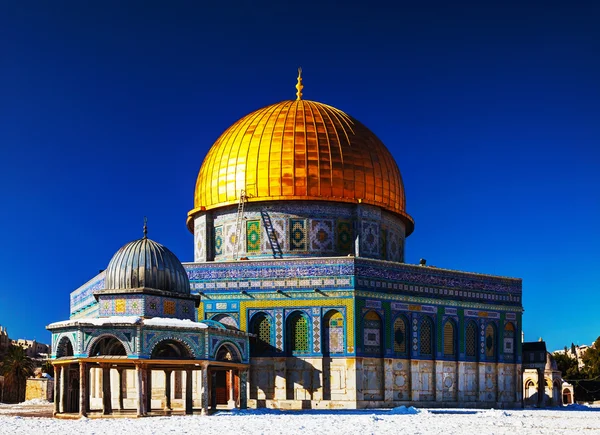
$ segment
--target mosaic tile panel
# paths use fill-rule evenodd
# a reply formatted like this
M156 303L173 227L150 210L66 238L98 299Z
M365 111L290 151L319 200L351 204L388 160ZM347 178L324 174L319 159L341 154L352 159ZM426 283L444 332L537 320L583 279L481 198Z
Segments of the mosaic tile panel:
M389 230L388 233L387 256L387 259L391 261L400 261L400 249L399 236L397 232Z
M236 242L235 237L236 227L235 222L230 224L229 223L224 225L224 240L225 244L224 249L224 254L228 256L232 255L234 250L234 246ZM240 253L243 249L243 246L244 245L240 244L239 251ZM241 237L243 237L243 233L242 231ZM242 225L242 230L244 229Z
M280 249L284 252L289 250L288 244L287 229L287 219L279 218L272 218L271 223L272 227L278 241ZM262 229L262 252L268 255L273 252L265 226L263 224Z
M303 219L290 219L290 249L292 250L307 251L307 240L306 221Z
M205 217L197 217L194 223L194 241L195 245L194 256L195 261L206 261L206 226Z
M313 352L317 353L321 352L321 329L320 308L313 308L312 324L313 334L312 341L313 339Z
M333 220L318 220L314 219L310 221L311 228L310 231L310 243L312 251L333 251L334 247L333 243L334 241L334 225Z
M353 252L353 232L352 228L353 226L352 221L341 219L337 221L337 246L341 254Z
M261 251L261 226L259 220L247 220L246 223L246 251L249 253L256 253Z
M215 255L222 255L223 253L224 243L223 228L222 226L218 226L214 228L214 241Z
M388 239L387 235L388 233L387 229L386 229L381 228L380 231L379 243L380 251L380 258L386 260L388 259L387 250L387 245Z
M361 255L367 255L378 256L380 252L379 251L379 226L375 222L365 221L361 221Z

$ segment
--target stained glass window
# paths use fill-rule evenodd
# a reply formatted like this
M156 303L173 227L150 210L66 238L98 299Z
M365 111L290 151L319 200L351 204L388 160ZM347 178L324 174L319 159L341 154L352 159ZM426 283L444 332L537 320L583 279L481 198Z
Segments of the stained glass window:
M394 325L394 352L399 353L406 353L406 323L403 317L400 316L395 320Z
M454 325L451 321L447 321L444 326L443 334L444 344L444 356L455 356L455 330Z
M475 357L477 349L477 329L476 325L471 321L467 326L466 331L466 355L469 357Z
M429 318L426 317L421 320L420 329L420 355L432 355L432 327L431 322Z

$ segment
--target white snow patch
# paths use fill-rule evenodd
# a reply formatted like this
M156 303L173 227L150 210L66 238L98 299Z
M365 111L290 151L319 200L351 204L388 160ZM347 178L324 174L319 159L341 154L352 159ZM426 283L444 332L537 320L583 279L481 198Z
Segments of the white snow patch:
M50 328L68 327L82 325L102 326L109 325L133 325L142 324L148 326L159 326L183 328L194 329L205 329L209 327L206 324L192 321L188 319L181 319L156 317L148 319L143 319L138 316L108 316L110 317L90 318L82 318L56 322L49 325Z

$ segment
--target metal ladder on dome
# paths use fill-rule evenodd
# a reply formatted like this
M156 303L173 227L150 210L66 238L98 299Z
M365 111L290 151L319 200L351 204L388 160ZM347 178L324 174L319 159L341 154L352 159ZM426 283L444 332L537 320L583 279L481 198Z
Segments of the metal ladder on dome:
M233 250L233 259L237 261L240 245L240 240L242 232L242 228L241 225L243 220L244 214L244 209L245 203L247 198L245 190L242 189L240 192L240 197L239 201L236 221L235 238Z
M271 248L273 252L273 258L282 258L282 251L275 232L271 221L270 216L266 210L261 210L261 215L263 222L269 241Z

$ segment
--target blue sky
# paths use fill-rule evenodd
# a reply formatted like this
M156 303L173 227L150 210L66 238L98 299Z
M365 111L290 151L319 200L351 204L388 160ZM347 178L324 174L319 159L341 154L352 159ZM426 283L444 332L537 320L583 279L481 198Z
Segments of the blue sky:
M336 106L363 122L381 138L395 156L404 178L408 209L417 226L407 242L406 262L417 263L420 257L439 267L523 278L525 337L534 341L541 335L553 350L571 343L590 343L600 335L599 247L600 197L600 3L589 1L362 2L341 7L334 1L278 2L232 1L226 3L126 1L2 2L0 6L0 230L3 252L0 263L0 322L12 336L49 341L45 325L68 317L69 293L106 267L113 253L123 244L141 236L143 216L149 216L149 236L169 247L183 261L193 260L193 240L185 226L186 212L192 208L195 179L206 152L221 132L240 117L260 107L295 97L296 67L304 67L304 97Z

